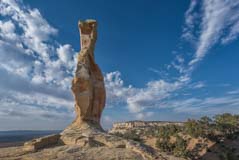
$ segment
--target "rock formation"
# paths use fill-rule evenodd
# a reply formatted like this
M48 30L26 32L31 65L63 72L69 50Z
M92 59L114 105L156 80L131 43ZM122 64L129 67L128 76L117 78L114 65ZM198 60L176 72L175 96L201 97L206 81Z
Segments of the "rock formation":
M76 117L72 124L65 129L62 133L61 139L64 144L83 144L89 141L89 135L93 133L98 131L102 132L104 130L101 128L100 121L101 115L105 105L105 100L106 96L104 84L104 79L100 69L95 62L94 55L94 50L97 37L97 22L94 20L87 20L85 21L79 21L78 25L80 33L81 50L78 56L77 61L78 59L75 75L72 81L72 91L75 101L75 107ZM81 135L89 134L87 137ZM85 140L82 142L83 138Z
M97 22L94 20L88 20L86 21L80 21L78 25L80 30L81 51L78 56L77 69L76 68L75 76L72 82L72 90L75 100L75 109L77 117L74 122L76 125L80 125L82 122L89 121L100 124L101 115L105 105L105 94L104 81L103 76L98 66L95 62L94 57L94 52L95 44L97 37Z

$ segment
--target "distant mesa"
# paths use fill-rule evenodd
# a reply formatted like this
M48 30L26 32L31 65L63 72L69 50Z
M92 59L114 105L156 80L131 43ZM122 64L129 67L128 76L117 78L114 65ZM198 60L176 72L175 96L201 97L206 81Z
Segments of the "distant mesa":
M141 129L152 128L152 127L156 128L157 127L171 125L182 126L185 124L182 122L177 122L161 121L129 121L127 122L122 122L114 123L112 129L108 132L111 133L121 133L123 134L132 129L138 128Z

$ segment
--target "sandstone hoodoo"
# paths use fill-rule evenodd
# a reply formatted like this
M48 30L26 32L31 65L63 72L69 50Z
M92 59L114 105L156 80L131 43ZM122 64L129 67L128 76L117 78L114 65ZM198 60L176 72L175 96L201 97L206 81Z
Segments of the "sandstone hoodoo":
M80 21L78 25L80 30L81 51L78 56L77 69L76 68L75 76L72 82L72 90L75 100L75 110L77 116L73 124L79 125L83 122L91 122L95 123L100 124L101 115L105 105L105 98L106 98L105 94L104 81L103 76L99 67L95 62L94 57L94 52L95 44L97 37L97 22L94 20L89 20L85 21Z
M77 61L77 65L75 75L72 81L72 92L74 97L75 103L75 107L76 117L72 124L67 127L61 134L61 139L64 144L82 144L82 139L89 141L88 139L92 133L99 132L104 132L100 124L100 120L103 109L104 109L106 96L104 84L104 79L100 69L95 62L94 55L94 51L95 45L97 38L97 22L94 20L88 20L84 21L79 21L78 25L80 33L81 50L78 55ZM88 134L88 136L81 136Z
M144 157L150 158L154 156L154 152L152 148L143 145L139 143L133 141L129 141L111 134L106 133L101 127L100 122L101 115L105 105L105 100L106 96L103 76L98 66L95 62L94 57L94 49L97 37L97 22L94 20L87 20L85 21L80 21L78 25L80 32L81 50L78 56L77 68L72 83L72 91L74 96L75 102L76 119L61 133L60 142L66 145L77 145L83 147L93 147L106 146L112 148L123 148L127 149L132 150L139 153Z

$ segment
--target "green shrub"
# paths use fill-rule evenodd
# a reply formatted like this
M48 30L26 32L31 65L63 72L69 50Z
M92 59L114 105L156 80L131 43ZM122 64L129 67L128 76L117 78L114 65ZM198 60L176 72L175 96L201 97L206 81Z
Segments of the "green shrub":
M160 149L161 151L166 152L172 152L175 147L175 145L169 142L171 141L168 139L158 139L156 142L156 147Z
M138 134L135 132L137 131L131 130L129 131L128 131L123 134L124 133L118 133L120 132L116 133L114 134L116 135L123 138L132 140L141 142L142 140Z
M229 113L223 113L225 114L217 115L214 117L215 121L216 129L221 132L226 136L228 136L229 139L231 137L229 136L235 133L238 132L239 128L239 119L238 115L233 115Z
M193 137L198 138L199 136L203 136L204 135L204 131L202 126L195 120L191 119L189 119L186 123L185 121L185 125L184 125L186 134L188 134Z
M188 157L189 153L187 150L187 144L188 144L186 140L185 140L179 136L176 137L175 148L173 150L173 154L178 157Z
M167 138L171 136L177 135L177 132L178 134L181 130L182 132L182 128L181 126L177 126L172 124L172 125L161 126L157 128L157 137L162 138Z

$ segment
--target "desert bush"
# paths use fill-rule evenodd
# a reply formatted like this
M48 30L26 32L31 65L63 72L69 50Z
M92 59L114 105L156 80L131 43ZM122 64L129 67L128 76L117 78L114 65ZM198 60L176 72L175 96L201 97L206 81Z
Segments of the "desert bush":
M171 143L170 142L169 138L164 139L160 139L160 137L156 142L156 147L160 149L161 151L166 152L172 152L175 147L175 145Z
M189 152L187 150L187 141L180 137L181 136L176 136L176 139L174 143L170 142L170 137L161 139L159 138L156 143L156 147L157 147L162 151L169 153L171 153L176 156L179 157L187 157L189 156Z
M186 121L184 126L185 128L184 132L189 135L196 138L201 137L213 139L217 139L218 138L214 136L219 136L215 133L222 133L221 137L222 136L224 136L227 138L231 138L233 139L237 137L237 134L234 134L239 132L239 116L237 115L232 115L228 113L224 113L224 114L214 116L214 118L212 119L206 116L205 116L198 120L190 119L187 122Z
M195 120L191 119L190 118L187 122L186 121L184 126L185 128L184 132L189 135L193 137L198 138L199 136L203 136L204 135L204 131L202 126Z
M162 138L167 138L171 136L175 135L180 132L182 131L182 127L181 126L177 126L173 124L171 125L161 126L157 128L157 137Z
M215 121L215 127L218 131L223 133L225 136L229 136L226 138L232 138L234 137L230 135L232 135L237 132L238 132L239 128L239 119L238 115L233 115L229 113L223 113L225 114L217 115L214 117Z
M188 157L189 155L189 151L187 150L187 146L188 142L181 137L180 136L176 136L176 140L174 149L173 150L173 154L178 157Z
M114 134L118 136L123 138L132 140L141 142L142 140L138 134L135 132L137 131L131 130L129 131L128 131L124 133L118 133L120 132L114 133Z

